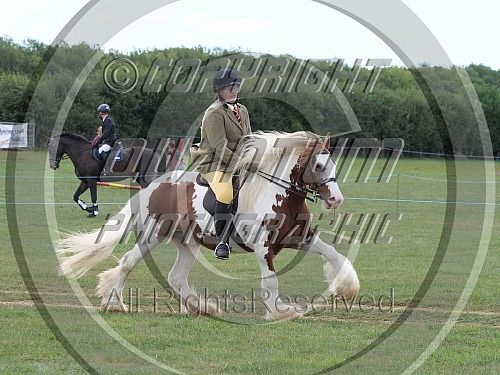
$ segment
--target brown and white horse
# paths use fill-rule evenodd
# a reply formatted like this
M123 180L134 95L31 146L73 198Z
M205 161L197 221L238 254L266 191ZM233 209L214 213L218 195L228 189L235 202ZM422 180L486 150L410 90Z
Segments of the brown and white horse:
M325 208L336 208L344 201L335 178L335 162L331 159L329 151L330 139L304 132L291 133L256 133L245 138L236 169L240 174L240 180L244 182L239 192L238 210L235 216L236 231L247 246L254 250L260 266L262 291L267 291L270 303L265 317L270 320L290 319L301 316L302 312L282 301L279 296L277 279L272 259L284 248L293 248L320 255L325 262L324 271L332 294L349 299L356 294L359 288L358 277L350 261L318 237L310 227L310 211L305 201L311 193L320 198ZM142 258L162 242L172 241L177 248L177 258L168 276L168 282L178 298L192 311L197 311L201 314L216 315L220 313L216 305L203 299L195 301L192 297L196 295L188 283L188 274L197 256L200 245L213 249L215 245L213 219L203 206L203 201L207 188L196 183L197 173L177 171L162 176L131 198L124 208L101 229L85 234L79 234L63 239L58 248L62 273L81 277L91 268L109 256L114 248L132 227L140 234L133 248L120 259L117 266L100 274L97 292L102 299L101 308L127 311L121 295L128 275ZM251 174L245 170L253 160L259 160L259 171ZM232 242L232 251L237 252L247 252L236 244Z

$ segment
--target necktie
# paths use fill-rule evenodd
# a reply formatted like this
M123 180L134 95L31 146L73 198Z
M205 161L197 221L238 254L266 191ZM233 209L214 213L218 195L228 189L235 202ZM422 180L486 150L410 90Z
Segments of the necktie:
M241 116L239 112L239 110L236 103L235 105L234 103L233 108L233 115L234 113L236 120L237 118L238 123L241 123Z

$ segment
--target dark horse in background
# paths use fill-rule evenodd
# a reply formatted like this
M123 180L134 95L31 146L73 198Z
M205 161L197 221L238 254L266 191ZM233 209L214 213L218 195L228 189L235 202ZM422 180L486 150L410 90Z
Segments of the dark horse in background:
M68 156L75 168L75 174L80 179L80 183L73 196L74 201L84 210L90 213L87 217L94 217L98 214L97 195L97 182L102 180L107 182L120 181L132 177L143 188L147 187L153 180L166 171L166 159L160 147L156 147L156 151L145 147L146 141L139 139L134 141L143 145L134 146L123 149L123 160L119 162L114 160L114 150L112 150L106 164L106 169L110 173L105 176L100 176L104 166L92 156L92 143L83 136L71 133L63 133L51 138L48 144L48 148L50 168L57 170L64 155ZM88 206L79 197L90 188L92 206Z

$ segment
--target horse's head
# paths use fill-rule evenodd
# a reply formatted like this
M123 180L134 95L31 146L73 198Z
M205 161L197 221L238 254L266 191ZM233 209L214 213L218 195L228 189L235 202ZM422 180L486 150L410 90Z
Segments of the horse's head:
M321 199L325 208L337 208L343 202L343 196L338 187L335 176L336 170L336 164L332 159L329 151L330 143L330 134L324 138L310 132L299 131L291 134L275 132L257 132L244 138L240 151L241 156L236 167L236 171L243 171L256 161L260 164L256 176L260 177L255 181L253 180L251 189L245 188L246 193L244 203L248 206L264 191L266 182L270 182L286 190L291 194L313 200L315 200L307 195L311 193Z
M59 168L59 164L65 152L63 147L62 146L60 141L60 137L56 136L55 137L51 137L48 143L47 149L49 156L49 165L51 169L55 170Z
M305 185L315 193L322 201L324 207L328 209L339 207L343 200L343 196L338 186L336 178L336 163L332 159L329 151L330 143L330 135L328 132L324 141L318 142L306 158L307 162L302 165L300 169L301 177L301 183Z

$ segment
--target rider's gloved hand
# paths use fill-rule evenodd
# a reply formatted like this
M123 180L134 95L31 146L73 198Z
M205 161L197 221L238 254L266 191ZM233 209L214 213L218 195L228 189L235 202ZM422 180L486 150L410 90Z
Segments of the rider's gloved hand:
M247 167L247 170L251 173L256 173L259 169L259 163L255 162L251 162Z

